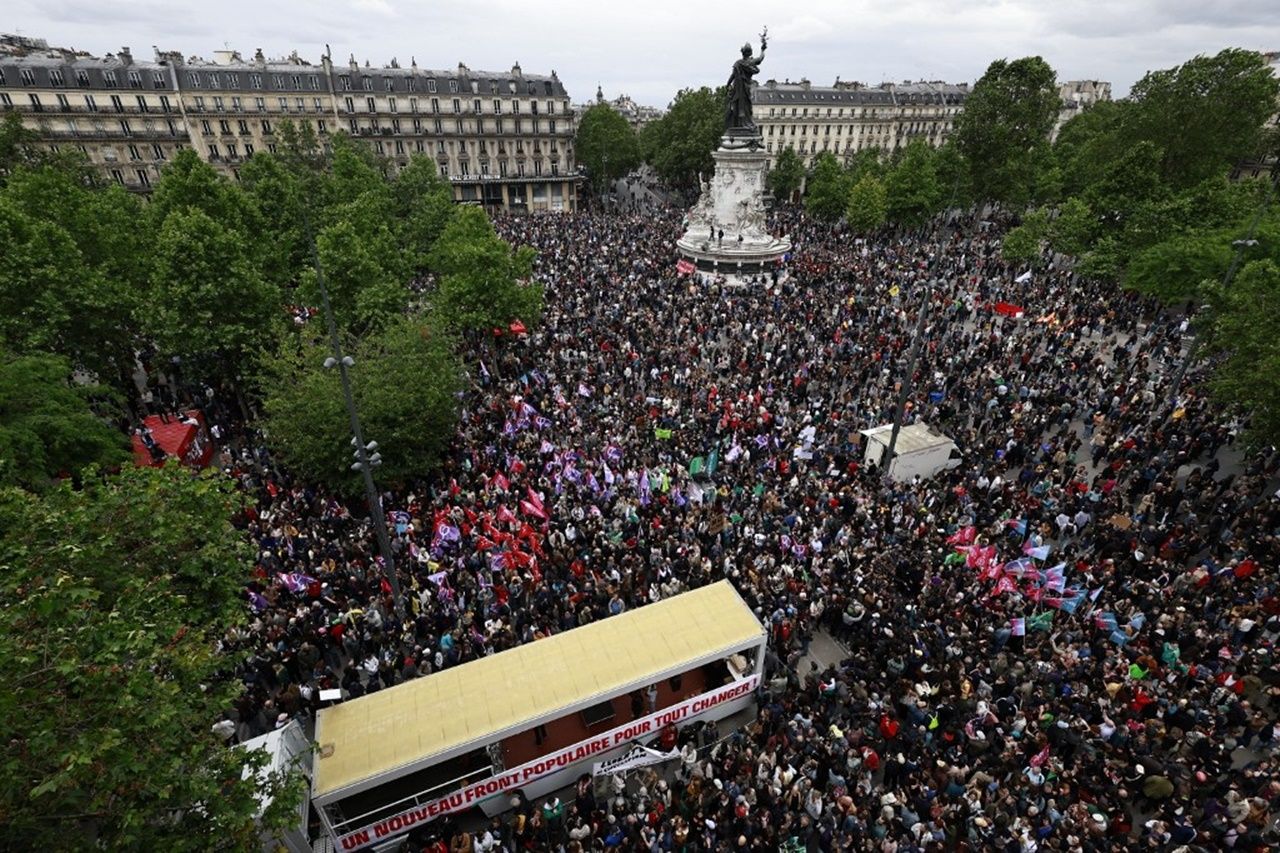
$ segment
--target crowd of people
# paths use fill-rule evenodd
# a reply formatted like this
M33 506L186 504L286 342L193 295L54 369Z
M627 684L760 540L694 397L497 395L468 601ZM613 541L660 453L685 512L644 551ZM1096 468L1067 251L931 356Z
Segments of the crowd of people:
M1046 255L1028 277L999 258L1002 223L961 218L912 233L860 239L792 212L777 213L771 227L792 237L793 254L783 279L749 285L676 276L674 250L681 214L651 211L496 218L504 239L538 249L537 278L547 286L544 317L475 358L453 448L439 472L383 494L403 600L392 600L366 511L282 471L253 432L228 422L220 461L255 499L240 522L257 547L255 582L245 591L253 622L225 643L250 655L238 673L248 690L218 730L242 740L314 713L322 689L340 688L348 700L728 577L770 630L770 665L755 721L733 734L684 729L680 768L598 799L586 784L555 810L526 802L478 832L442 820L409 837L414 850L953 850L1274 849L1280 792L1277 756L1280 517L1276 449L1247 450L1235 439L1246 423L1208 402L1194 367L1180 389L1170 387L1186 344L1186 321L1112 285L1075 276L1067 259ZM956 440L963 463L929 478L895 482L864 462L859 430L893 421L905 382L905 423L927 423ZM841 660L818 664L807 652L818 633L841 645ZM921 309L927 311L914 373L908 360Z

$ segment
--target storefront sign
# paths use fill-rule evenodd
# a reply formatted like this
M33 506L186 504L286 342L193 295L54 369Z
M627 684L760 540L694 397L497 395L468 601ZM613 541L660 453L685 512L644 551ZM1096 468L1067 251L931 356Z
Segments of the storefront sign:
M394 837L444 814L466 810L504 791L511 791L629 742L654 736L669 723L681 725L723 704L750 695L759 685L759 675L752 675L635 720L602 734L533 760L525 764L468 786L439 799L412 808L391 817L341 836L337 846L339 850L350 851Z

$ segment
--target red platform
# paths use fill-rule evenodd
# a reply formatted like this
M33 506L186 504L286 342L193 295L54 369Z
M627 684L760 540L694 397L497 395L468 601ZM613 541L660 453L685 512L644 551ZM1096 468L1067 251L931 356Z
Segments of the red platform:
M148 416L143 423L150 431L157 445L165 454L165 460L154 461L137 433L131 436L135 465L157 467L172 457L194 467L205 467L212 457L214 449L202 413L195 408L184 413L199 422L196 426L181 422L177 413L171 416L170 422L164 423L158 415Z

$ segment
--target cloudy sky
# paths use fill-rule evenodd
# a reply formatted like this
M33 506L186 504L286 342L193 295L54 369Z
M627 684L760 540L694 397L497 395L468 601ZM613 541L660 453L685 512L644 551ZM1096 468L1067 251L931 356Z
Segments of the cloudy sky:
M791 3L760 0L486 0L482 2L426 0L124 0L104 4L95 0L6 0L0 13L0 31L20 33L101 55L129 45L136 57L150 56L152 46L206 56L227 45L249 57L258 46L271 57L295 50L314 63L329 43L335 58L385 63L395 57L406 66L414 56L421 67L450 68L463 61L472 69L499 70L518 60L527 72L557 72L575 101L587 100L600 83L609 97L625 91L643 103L664 106L681 86L722 84L741 44L769 26L770 44L761 79L807 78L826 85L836 78L869 82L912 79L976 80L992 59L1038 54L1046 58L1061 78L1111 80L1118 96L1148 70L1173 66L1199 53L1213 53L1230 46L1280 51L1280 3L1272 0L812 0Z

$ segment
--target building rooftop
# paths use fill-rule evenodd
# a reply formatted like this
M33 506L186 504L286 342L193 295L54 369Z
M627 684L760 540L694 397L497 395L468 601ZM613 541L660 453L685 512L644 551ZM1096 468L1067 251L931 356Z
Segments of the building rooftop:
M905 81L901 83L883 83L872 88L856 82L838 81L832 87L814 87L807 79L798 82L770 80L754 89L754 102L758 104L786 104L825 105L843 104L866 105L901 105L915 103L961 103L970 93L968 84L954 84L937 81Z

